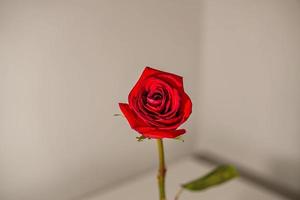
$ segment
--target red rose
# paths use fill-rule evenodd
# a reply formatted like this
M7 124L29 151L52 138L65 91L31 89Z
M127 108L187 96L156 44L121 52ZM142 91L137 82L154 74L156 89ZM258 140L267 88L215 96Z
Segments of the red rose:
M186 121L192 112L192 103L188 95L184 92L183 83L183 78L177 75L161 71L146 66L140 78L129 94L128 99L129 104L119 103L120 108L127 119L131 127L145 137L150 138L174 138L185 133L185 129L177 129L180 125Z

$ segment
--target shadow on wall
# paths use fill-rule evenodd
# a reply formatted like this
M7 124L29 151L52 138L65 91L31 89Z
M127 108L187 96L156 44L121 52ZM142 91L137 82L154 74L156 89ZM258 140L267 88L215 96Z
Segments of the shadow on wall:
M290 188L291 188L291 191L297 199L300 199L300 173L296 173L294 172L299 171L300 167L300 160L284 159L286 160L273 159L275 160L270 161L270 165L269 167L271 171L272 176L274 177L278 177L278 180L280 180L280 183L273 183ZM293 181L293 183L290 182Z
M277 194L293 200L300 200L300 174L292 173L298 170L300 167L300 162L296 161L292 163L290 159L285 161L279 160L271 164L270 169L275 168L272 172L271 177L276 177L280 181L275 181L271 179L259 174L244 166L240 165L235 162L231 160L227 160L212 153L208 152L204 152L200 153L195 153L194 156L197 160L204 161L216 165L227 163L231 163L235 165L240 173L241 177L250 182L258 186L266 189ZM246 200L259 199L258 197L256 198L253 196L241 196L240 200L241 199ZM293 184L288 184L290 180L291 175L293 180L297 180L297 183L292 183L295 185L299 188L292 187ZM285 171L289 168L289 172Z

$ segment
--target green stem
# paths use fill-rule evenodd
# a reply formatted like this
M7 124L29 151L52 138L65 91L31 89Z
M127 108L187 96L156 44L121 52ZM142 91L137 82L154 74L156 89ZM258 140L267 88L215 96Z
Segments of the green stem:
M164 154L164 148L162 139L157 139L158 150L159 158L159 166L157 178L158 182L159 194L160 200L166 200L165 189L165 180L166 170Z

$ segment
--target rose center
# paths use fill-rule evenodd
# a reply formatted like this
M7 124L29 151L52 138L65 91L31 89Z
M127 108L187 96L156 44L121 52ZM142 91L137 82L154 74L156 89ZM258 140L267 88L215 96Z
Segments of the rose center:
M162 94L158 92L154 92L153 94L149 93L147 96L147 103L151 105L152 106L157 106L161 104L163 98Z
M151 98L154 100L161 100L162 99L162 95L159 93L154 93Z

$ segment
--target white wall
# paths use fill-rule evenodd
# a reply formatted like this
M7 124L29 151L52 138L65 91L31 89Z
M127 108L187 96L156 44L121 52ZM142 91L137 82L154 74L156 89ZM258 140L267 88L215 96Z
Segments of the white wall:
M201 10L201 24L199 68L199 90L198 100L200 105L199 114L199 133L197 149L211 151L218 155L234 161L269 177L296 190L300 190L300 81L300 1L294 0L263 0L245 1L231 0L225 1L219 0L204 1Z
M119 113L117 103L126 101L128 93L142 71L144 65L157 66L164 70L175 72L185 77L185 88L194 101L194 113L186 126L188 130L185 143L170 141L166 145L168 158L177 158L191 152L195 133L199 131L196 150L211 151L271 177L279 178L281 182L295 189L299 189L300 147L300 55L300 2L295 0L257 0L251 1L223 0L182 1L178 0L154 1L139 0L123 1L73 1L0 1L0 190L0 200L60 200L69 199L116 182L132 175L141 173L146 169L156 165L156 151L154 142L136 143L135 134L128 126L124 119L113 117L113 113Z
M196 99L196 74L198 29L197 22L197 2L171 1L106 1L0 1L0 156L0 200L58 200L69 199L112 183L156 165L156 144L153 140L142 143L136 142L134 133L123 118L113 117L113 113L120 113L117 103L127 101L127 95L146 64L179 74L185 77L185 88L192 98ZM195 131L195 113L186 126L188 130L185 143L170 141L166 145L168 157L173 158L185 155L191 151L192 135Z

